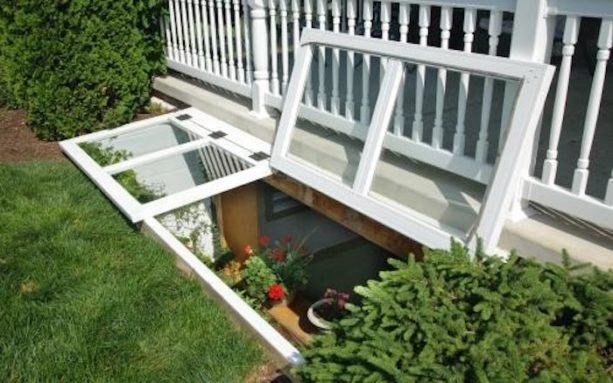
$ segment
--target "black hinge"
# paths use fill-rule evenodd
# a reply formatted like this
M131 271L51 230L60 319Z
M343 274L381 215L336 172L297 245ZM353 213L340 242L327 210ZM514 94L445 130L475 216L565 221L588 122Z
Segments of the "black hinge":
M269 158L269 155L261 151L259 152L254 153L249 157L256 161L260 161Z
M182 121L184 121L192 118L192 116L188 114L184 114L177 116L176 119Z
M226 136L227 134L225 132L221 131L216 131L209 134L209 138L210 137L214 139L218 139Z

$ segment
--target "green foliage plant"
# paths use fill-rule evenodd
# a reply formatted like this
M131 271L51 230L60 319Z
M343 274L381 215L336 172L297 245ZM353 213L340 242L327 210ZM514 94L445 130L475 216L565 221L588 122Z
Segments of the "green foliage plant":
M252 256L246 262L242 274L245 285L245 293L260 305L264 304L266 301L266 290L272 285L278 282L276 275L266 264L260 257Z
M280 281L286 288L288 292L293 292L305 286L308 281L308 273L306 269L308 265L312 260L312 255L304 248L302 243L295 243L290 236L286 236L280 240L273 241L270 237L264 235L259 238L259 249L254 251L254 255L262 259L269 268L273 271Z
M0 82L13 105L26 109L28 123L38 137L48 140L64 139L88 132L114 127L130 121L137 110L147 104L150 98L152 76L164 72L164 56L159 24L166 2L162 0L123 0L105 1L83 0L13 0L0 2L0 65L2 72Z
M613 350L613 273L609 271L582 272L569 264L567 254L563 265L544 264L512 254L506 262L497 257L486 256L479 251L474 255L458 244L453 244L450 251L426 250L423 261L417 263L412 255L408 261L390 260L393 270L382 272L379 280L369 281L367 286L354 289L362 298L360 305L348 305L351 314L334 326L331 334L321 336L303 351L307 362L295 371L304 382L439 382L610 382Z

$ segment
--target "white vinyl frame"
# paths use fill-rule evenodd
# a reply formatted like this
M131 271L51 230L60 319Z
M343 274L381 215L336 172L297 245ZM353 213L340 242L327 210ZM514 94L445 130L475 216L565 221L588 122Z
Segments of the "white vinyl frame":
M535 134L538 122L554 72L554 67L547 65L455 51L448 51L430 47L347 35L305 28L302 34L296 62L290 81L272 151L271 163L272 167L374 219L430 247L437 248L447 248L452 238L463 241L471 247L475 246L474 236L481 238L485 249L489 251L495 250L511 201L519 189L521 180L517 175L522 170L519 158L528 155L527 139ZM452 228L435 225L421 214L408 208L401 208L369 195L376 164L380 157L395 102L403 69L403 62L440 67L518 82L518 90L507 137L504 147L495 165L473 229L468 234ZM365 139L364 149L353 186L348 186L326 175L320 169L288 156L289 146L297 118L302 109L301 100L313 59L313 50L323 46L388 58L388 65Z
M66 154L104 193L132 222L138 222L204 199L234 188L250 183L270 175L271 171L268 160L257 161L249 157L253 153L262 152L270 155L271 148L269 144L209 115L194 108L188 109L125 125L119 128L101 131L60 142L60 146ZM142 204L126 191L112 176L123 171L161 159L194 150L208 144L217 146L234 154L252 166L237 173L221 178ZM97 164L78 144L95 141L124 134L161 123L169 123L182 129L197 138L193 141L138 156L104 167ZM227 135L218 139L213 139L208 135L217 131L222 131ZM190 115L191 119L181 120L176 118L185 114Z

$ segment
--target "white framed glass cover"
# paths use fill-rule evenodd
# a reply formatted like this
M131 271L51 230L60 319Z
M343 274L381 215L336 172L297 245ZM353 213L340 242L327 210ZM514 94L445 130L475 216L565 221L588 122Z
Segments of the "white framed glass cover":
M435 248L447 248L452 237L474 247L476 236L482 239L487 250L495 250L506 215L499 212L508 210L512 199L519 187L520 178L516 173L522 169L522 159L528 155L527 144L530 136L534 135L554 71L553 67L546 65L396 42L306 29L303 34L272 151L271 163L272 167L427 246ZM480 164L452 150L446 151L393 133L392 123L399 95L404 96L403 85L407 81L409 68L419 71L429 67L457 73L459 78L468 78L468 74L484 77L486 82L505 82L512 100L505 139L494 164ZM474 213L474 221L463 230L433 219L414 207L400 203L400 196L382 193L375 186L378 169L389 162L390 153L396 153L436 168L452 172L486 186ZM352 120L340 117L338 113L324 111L323 105L311 106L304 104L305 92L312 84L313 58L324 49L348 51L368 57L377 57L383 68L379 90L369 123L360 123L359 118ZM356 170L349 181L332 176L314 161L304 161L308 156L296 156L293 149L298 132L303 129L299 121L304 118L362 140L354 166Z
M270 145L195 108L184 110L125 125L119 128L97 132L61 142L61 148L117 206L132 222L138 222L146 218L158 215L265 177L271 174L269 165Z

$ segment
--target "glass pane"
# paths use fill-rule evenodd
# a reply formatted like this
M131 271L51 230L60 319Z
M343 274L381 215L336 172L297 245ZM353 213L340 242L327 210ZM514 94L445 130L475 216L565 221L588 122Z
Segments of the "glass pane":
M139 156L182 144L191 141L194 136L183 129L169 123L162 123L145 127L96 141L81 143L80 147L84 150L101 166L106 166L123 161L130 158Z
M221 239L215 221L211 200L206 199L178 208L163 214L156 217L163 226L167 229L180 241L202 260L207 263L223 255L223 246L221 246Z
M489 179L477 179L484 173L492 170L492 164L498 153L499 137L504 136L508 122L502 121L505 80L445 70L445 88L441 87L441 78L439 68L407 64L401 98L397 100L387 133L395 138L394 152L385 147L377 163L370 196L391 205L395 209L421 213L426 221L435 226L468 233L475 224Z
M316 49L303 99L302 105L317 110L315 113L321 117L320 124L299 114L295 127L292 132L288 154L291 159L321 170L321 174L350 186L353 184L364 144L363 139L366 135L366 128L362 128L362 135L357 134L360 126L368 127L378 94L382 76L381 61L378 57L354 53L350 55L345 51L337 51L327 48L324 56ZM334 116L340 120L346 120L344 124L327 117ZM347 80L348 72L354 80ZM350 81L353 87L347 86ZM345 126L344 132L340 124ZM368 79L365 83L362 79Z
M453 227L467 233L477 216L485 186L421 162L385 150L382 155L377 165L370 195L379 200L393 205L400 204L399 208L405 207L420 213L429 218L434 226L444 225Z
M252 166L247 162L213 144L209 144L201 148L163 158L146 164L137 166L129 170L114 175L115 179L131 194L141 203L147 202L172 194L183 191L216 179L231 175Z

